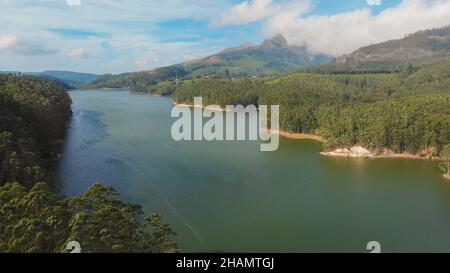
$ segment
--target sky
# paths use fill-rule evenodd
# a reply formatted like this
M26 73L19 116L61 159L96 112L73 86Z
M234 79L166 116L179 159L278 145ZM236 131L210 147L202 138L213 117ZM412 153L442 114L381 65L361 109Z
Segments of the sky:
M226 48L250 42L256 44L277 34L283 34L290 44L305 45L311 53L322 53L338 56L349 53L363 46L392 39L396 39L419 30L450 25L450 0L247 0L31 0L0 0L0 71L25 71L64 70L102 74L138 71L179 63L209 55Z

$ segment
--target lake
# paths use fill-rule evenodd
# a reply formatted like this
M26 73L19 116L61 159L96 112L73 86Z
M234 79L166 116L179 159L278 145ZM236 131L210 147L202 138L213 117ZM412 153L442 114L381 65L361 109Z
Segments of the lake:
M159 212L177 233L176 240L184 252L366 252L367 242L375 240L381 243L383 251L396 252L450 252L450 183L442 178L436 163L427 161L398 159L353 159L324 157L319 154L323 146L318 142L281 138L279 150L275 152L260 152L259 142L232 142L177 142L171 139L170 129L175 120L170 117L173 101L169 98L130 94L124 91L71 91L73 114L59 168L60 189L63 196L79 195L96 181L113 186L124 200L142 205L147 213Z

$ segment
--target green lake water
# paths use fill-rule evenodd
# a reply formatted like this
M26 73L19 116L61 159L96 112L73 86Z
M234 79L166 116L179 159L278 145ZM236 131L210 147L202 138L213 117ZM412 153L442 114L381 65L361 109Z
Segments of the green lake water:
M375 240L381 243L383 251L396 252L450 252L450 183L442 178L435 162L399 159L353 159L324 157L319 154L322 148L319 142L281 138L279 151L262 153L258 142L178 142L171 140L170 129L174 120L170 117L172 102L171 98L132 95L126 92L84 91L72 91L74 115L68 129L67 138L59 170L61 194L68 196L80 194L96 181L114 186L124 200L143 205L146 212L159 212L177 233L176 239L182 251L193 252L365 252L367 242Z

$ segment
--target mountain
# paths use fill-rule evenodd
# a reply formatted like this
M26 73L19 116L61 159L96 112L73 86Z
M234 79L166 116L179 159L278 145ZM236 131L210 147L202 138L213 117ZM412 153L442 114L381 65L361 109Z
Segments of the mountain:
M286 39L281 34L274 37L266 40L259 45L254 45L249 43L236 47L226 49L216 54L203 58L179 64L147 71L117 75L106 75L98 78L92 82L91 87L104 88L112 88L127 87L136 92L145 92L156 93L165 95L172 93L175 84L164 81L180 78L186 79L200 77L240 77L264 75L279 74L297 70L304 67L324 63L328 61L333 57L322 54L310 54L305 46L301 46L289 45Z
M67 71L46 71L39 73L42 76L48 76L59 80L63 82L73 86L77 86L90 83L99 77L99 75L87 73L83 73Z
M278 35L270 39L265 40L259 45L246 44L238 47L227 49L208 57L198 60L191 61L183 64L194 76L208 74L218 74L220 75L229 74L233 76L241 76L284 73L302 68L306 66L323 63L329 61L332 57L321 54L312 54L307 51L306 47L302 46L289 45L286 39L282 35Z
M388 41L381 43L363 47L350 54L339 57L331 61L330 63L310 68L306 70L317 72L389 72L403 70L407 65L411 64L417 66L439 62L443 60L450 59L450 26L446 27L420 31L406 36L402 39Z
M92 74L88 73L83 73L67 71L55 71L33 72L6 71L0 71L0 74L5 74L26 75L33 76L46 79L51 80L60 84L66 89L71 89L83 86L93 81L99 77L99 75Z

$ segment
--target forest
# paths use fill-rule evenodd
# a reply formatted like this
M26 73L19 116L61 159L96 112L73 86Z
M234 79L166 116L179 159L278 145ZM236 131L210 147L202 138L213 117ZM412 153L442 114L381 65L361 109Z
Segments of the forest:
M27 76L0 75L0 182L3 183L20 181L25 187L30 187L40 181L54 182L54 176L52 172L52 166L56 163L67 123L71 115L70 105L72 101L62 87L50 81Z
M450 61L418 67L408 64L403 70L395 73L355 74L320 74L301 72L293 73L273 79L262 78L234 79L205 79L180 82L173 96L175 102L191 104L194 96L202 96L204 104L217 104L223 106L230 104L280 105L280 128L284 131L319 135L325 138L327 149L360 145L373 149L387 148L395 152L419 154L427 151L429 157L439 155L450 142Z
M34 185L30 190L18 183L9 183L0 187L0 252L13 253L67 253L67 244L72 241L79 241L82 253L170 253L177 252L177 246L171 238L174 233L167 224L163 224L159 215L153 214L143 220L142 207L117 200L117 193L110 187L97 183L92 186L83 194L77 197L62 199L45 183L40 182Z
M141 206L123 202L118 199L118 194L113 188L96 183L82 195L70 198L63 198L57 194L56 165L63 142L65 130L71 115L71 99L62 86L52 81L29 76L0 75L0 252L25 253L36 252L40 253L67 252L66 247L69 241L79 241L83 252L177 252L177 244L171 239L174 234L168 225L163 223L161 217L156 213L144 218Z

